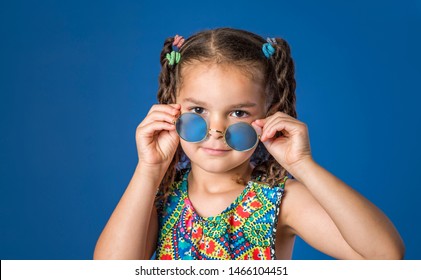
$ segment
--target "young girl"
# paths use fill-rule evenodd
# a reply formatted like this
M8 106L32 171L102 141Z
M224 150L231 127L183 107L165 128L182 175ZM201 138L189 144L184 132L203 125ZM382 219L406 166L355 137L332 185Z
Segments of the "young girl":
M397 231L387 217L370 202L315 162L311 155L307 126L296 119L294 66L288 44L280 38L266 40L250 32L227 28L222 28L198 33L186 40L179 36L166 40L161 55L162 68L158 96L160 105L154 105L136 130L136 139L139 161L131 181L98 240L94 254L94 259L150 259L154 252L157 259L291 259L295 236L299 236L316 249L338 259L402 259L404 252L404 245Z

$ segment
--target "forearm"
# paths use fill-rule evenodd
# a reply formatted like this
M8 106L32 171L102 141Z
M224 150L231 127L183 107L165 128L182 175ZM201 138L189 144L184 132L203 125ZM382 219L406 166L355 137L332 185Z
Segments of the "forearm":
M363 257L368 259L399 258L403 257L404 250L402 241L398 233L393 225L387 217L374 205L339 179L310 159L301 163L293 168L292 173L297 180L304 184L329 215L341 233L346 242L359 254Z
M106 225L97 242L94 254L94 259L141 259L146 258L144 257L148 232L148 228L157 188L164 174L162 170L150 169L142 167L138 165L130 182L126 190L115 209Z

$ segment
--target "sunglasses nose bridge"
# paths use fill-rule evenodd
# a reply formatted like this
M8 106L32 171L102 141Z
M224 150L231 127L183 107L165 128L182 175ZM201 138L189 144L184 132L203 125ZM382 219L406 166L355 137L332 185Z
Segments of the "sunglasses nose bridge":
M209 129L208 131L208 135L217 139L219 139L223 137L224 136L224 132L216 129Z
M213 114L207 119L208 131L208 137L212 137L216 139L220 139L224 137L226 127L227 123L225 118L219 114Z

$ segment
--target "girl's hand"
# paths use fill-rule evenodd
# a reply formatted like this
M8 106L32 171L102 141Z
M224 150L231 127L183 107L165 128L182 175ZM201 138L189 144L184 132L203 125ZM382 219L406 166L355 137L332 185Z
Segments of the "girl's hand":
M263 143L268 151L278 162L282 166L290 173L294 176L295 169L300 163L311 158L311 153L307 126L303 123L292 117L282 112L278 112L264 119L260 119L253 122L252 124L259 127L262 132L260 139Z
M166 165L165 168L169 165L175 153L179 143L179 137L175 129L174 121L180 113L181 105L177 104L171 104L167 105L163 104L153 105L144 120L138 125L136 132L136 142L140 164L150 166Z

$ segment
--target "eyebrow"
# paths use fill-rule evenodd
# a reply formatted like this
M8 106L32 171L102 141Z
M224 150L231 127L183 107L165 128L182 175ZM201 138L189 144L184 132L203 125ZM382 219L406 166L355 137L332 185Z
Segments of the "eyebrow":
M255 107L257 106L256 103L248 102L244 103L235 104L230 106L232 108L246 108ZM190 102L197 105L207 107L207 103L199 100L197 100L193 98L186 98L182 100L185 102Z

